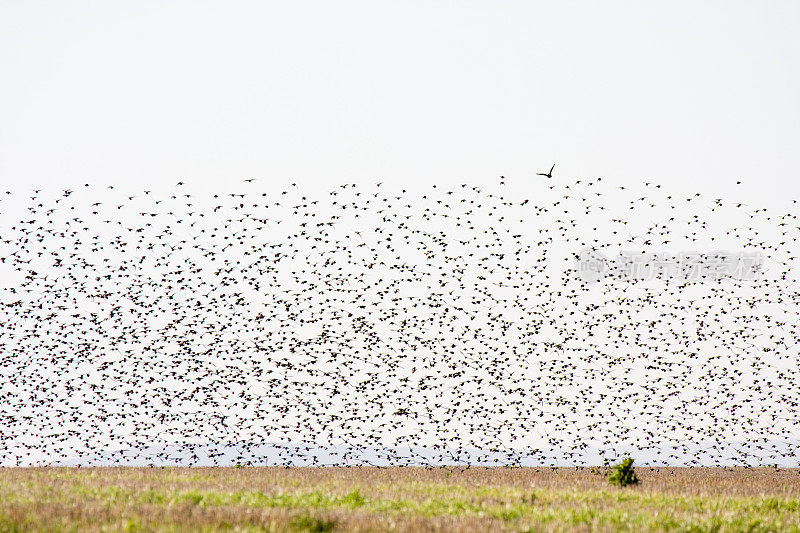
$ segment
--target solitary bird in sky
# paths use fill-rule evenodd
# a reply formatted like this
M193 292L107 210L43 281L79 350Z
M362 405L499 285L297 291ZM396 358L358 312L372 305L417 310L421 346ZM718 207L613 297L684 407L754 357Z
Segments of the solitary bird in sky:
M555 165L554 163L548 173L537 173L537 175L544 176L548 178L552 178L552 173L554 169Z

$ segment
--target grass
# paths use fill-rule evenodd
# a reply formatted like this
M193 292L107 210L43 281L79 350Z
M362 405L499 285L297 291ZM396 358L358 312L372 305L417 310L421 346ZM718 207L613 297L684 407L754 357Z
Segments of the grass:
M313 531L683 531L687 532L768 531L800 531L800 472L796 469L637 468L638 485L621 488L609 486L604 469L548 468L433 468L287 468L54 468L0 469L0 531Z

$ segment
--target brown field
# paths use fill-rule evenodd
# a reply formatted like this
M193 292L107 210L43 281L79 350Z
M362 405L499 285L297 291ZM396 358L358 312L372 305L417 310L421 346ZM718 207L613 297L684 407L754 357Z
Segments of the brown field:
M432 468L264 468L0 468L0 531L49 530L144 531L590 531L800 531L800 473L797 469L637 468L640 484L620 489L609 485L600 470L585 468Z

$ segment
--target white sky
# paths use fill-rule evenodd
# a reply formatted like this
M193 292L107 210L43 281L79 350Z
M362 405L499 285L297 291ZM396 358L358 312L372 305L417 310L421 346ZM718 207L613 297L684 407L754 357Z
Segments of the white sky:
M100 193L106 210L119 190L174 189L176 181L186 181L186 190L220 192L243 188L244 178L255 178L258 192L296 181L292 194L318 197L344 182L386 183L383 190L421 189L433 183L498 184L499 174L508 177L502 193L536 202L548 194L535 174L555 163L558 185L603 176L604 203L622 203L623 214L648 227L656 217L642 205L633 206L640 193L612 194L619 186L648 181L665 185L663 189L646 188L651 202L671 208L670 194L703 193L702 208L717 214L709 234L720 235L762 206L781 208L800 195L800 2L754 2L424 1L391 2L73 1L0 0L0 191L45 188L50 196L61 196L57 189L78 188L73 201L92 206ZM4 196L2 223L15 224L13 209L23 210L26 195ZM710 198L721 197L747 206L718 215ZM695 204L682 204L689 212L677 218L676 228L701 211ZM9 274L0 271L0 280L12 286ZM132 202L149 203L158 193ZM111 192L104 185L126 185Z
M228 181L257 176L262 183L295 181L311 187L357 181L484 183L502 174L521 181L557 162L556 173L562 180L599 176L620 184L648 179L702 192L718 192L740 178L745 182L736 193L761 202L800 196L800 98L800 39L797 32L800 2L524 2L222 2L5 1L0 4L0 186L9 188L133 182L144 187L179 178L196 187L216 188Z

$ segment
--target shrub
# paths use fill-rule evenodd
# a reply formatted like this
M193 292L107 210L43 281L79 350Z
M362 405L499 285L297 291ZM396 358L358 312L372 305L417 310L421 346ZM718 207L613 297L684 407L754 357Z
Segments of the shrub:
M633 467L633 459L629 457L618 464L612 466L608 474L608 480L612 485L623 486L634 485L639 482Z

